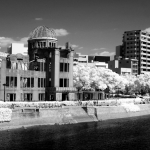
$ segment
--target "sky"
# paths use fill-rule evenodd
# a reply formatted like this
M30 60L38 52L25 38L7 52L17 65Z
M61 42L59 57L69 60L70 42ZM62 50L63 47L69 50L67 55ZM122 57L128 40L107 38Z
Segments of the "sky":
M13 42L23 43L27 44L27 40L31 31L32 31L37 27L43 25L55 29L57 36L59 46L64 46L66 42L70 43L76 52L80 52L81 54L94 55L104 55L108 56L110 55L114 55L115 51L115 47L122 44L122 36L125 31L136 30L140 30L149 29L150 25L150 0L1 0L0 9L0 44L1 48L0 51L6 51L9 44Z

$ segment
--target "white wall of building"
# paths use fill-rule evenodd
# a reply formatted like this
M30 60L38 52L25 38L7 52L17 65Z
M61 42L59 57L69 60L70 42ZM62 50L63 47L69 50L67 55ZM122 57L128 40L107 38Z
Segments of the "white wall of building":
M121 68L121 74L132 74L132 72L131 68Z
M84 55L80 53L75 53L79 55L78 58L78 62L83 63L88 63L88 55Z
M108 68L108 64L104 62L100 62L86 63L74 62L74 65L81 64L86 65L99 67L104 68Z
M95 66L104 68L108 68L108 63L102 62L94 62Z
M28 55L28 47L24 47L24 44L22 43L13 43L11 44L12 54L16 54L21 53L23 55Z

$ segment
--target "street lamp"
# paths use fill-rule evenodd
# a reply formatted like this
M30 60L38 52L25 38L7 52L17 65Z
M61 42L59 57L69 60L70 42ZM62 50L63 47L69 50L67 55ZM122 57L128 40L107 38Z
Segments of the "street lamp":
M4 88L4 103L5 101L5 89L6 83L3 84Z

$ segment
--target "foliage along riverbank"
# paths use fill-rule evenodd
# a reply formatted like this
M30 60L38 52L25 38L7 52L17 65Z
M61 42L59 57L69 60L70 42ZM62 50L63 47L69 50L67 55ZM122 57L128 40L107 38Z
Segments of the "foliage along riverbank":
M147 93L148 94L150 94L150 73L146 73L135 76L136 75L128 75L130 74L120 75L118 74L109 69L93 66L86 64L87 65L79 64L73 67L73 78L74 86L79 90L77 91L86 90L90 90L94 91L99 90L103 91L107 89L108 92L109 90L109 93L118 93L118 88L121 93L130 95L131 94L141 94L143 95Z

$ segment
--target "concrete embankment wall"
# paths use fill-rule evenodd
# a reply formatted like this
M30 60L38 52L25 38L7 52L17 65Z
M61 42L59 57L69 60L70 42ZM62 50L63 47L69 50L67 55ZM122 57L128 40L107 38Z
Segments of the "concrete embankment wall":
M36 111L37 110L26 110L25 108L23 112L17 111L13 111L12 117L12 121L9 123L13 123L14 122L19 125L24 125L25 122L25 126L27 124L34 123L32 124L36 123L41 125L44 124L56 124L69 123L69 122L72 118L71 119L71 115L69 115L69 109L67 108L54 108L50 109L40 109Z
M103 107L96 107L97 115L97 117L99 121L113 119L126 118L140 116L146 115L150 115L150 105L148 104L144 104L142 105L138 105L138 106L140 109L140 111L132 112L133 111L127 112L125 108L121 106Z
M14 128L24 126L42 125L46 125L51 124L51 125L56 124L64 124L75 123L86 122L90 122L95 121L93 116L88 114L87 108L85 109L82 107L63 107L65 108L60 108L42 109L37 109L39 110L33 109L23 109L25 110L19 109L13 110L12 116L12 120L9 122L0 123L0 129L9 128ZM93 106L92 109L94 109Z
M14 128L24 126L42 125L55 124L62 124L75 123L88 122L105 120L114 119L125 118L139 116L145 115L149 115L150 113L150 104L144 104L142 105L137 105L140 107L140 111L136 112L127 112L125 108L121 106L110 106L102 107L95 106L97 107L88 106L90 107L72 106L66 106L62 108L58 108L38 109L27 109L21 110L23 109L17 109L13 110L12 116L12 120L9 122L0 123L0 129L9 128Z

